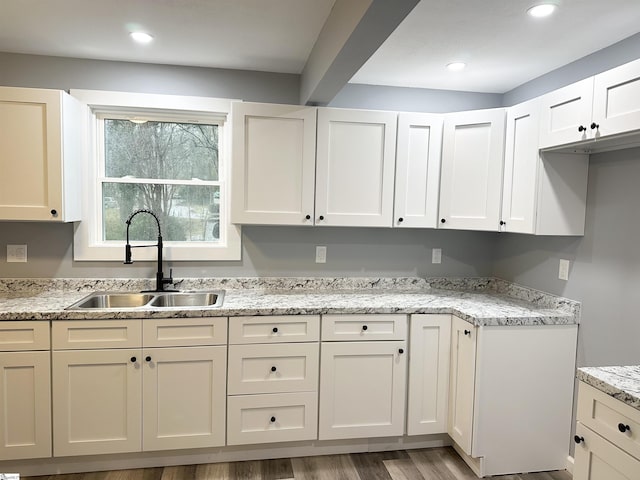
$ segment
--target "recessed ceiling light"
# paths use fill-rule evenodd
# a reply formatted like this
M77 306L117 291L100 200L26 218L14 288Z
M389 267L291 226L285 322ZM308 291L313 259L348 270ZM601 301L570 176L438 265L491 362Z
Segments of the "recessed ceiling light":
M529 8L527 12L531 17L540 18L548 16L552 14L557 9L557 5L550 3L541 4L535 5Z
M149 34L144 32L140 32L136 31L137 32L131 32L130 35L136 42L145 44L150 42L153 40L153 36Z
M462 62L454 62L447 64L446 68L451 71L455 71L455 72L464 70L466 67L466 63Z

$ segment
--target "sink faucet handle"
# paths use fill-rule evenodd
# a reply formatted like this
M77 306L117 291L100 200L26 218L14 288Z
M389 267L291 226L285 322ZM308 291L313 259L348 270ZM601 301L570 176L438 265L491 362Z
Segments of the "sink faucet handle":
M173 283L173 275L172 271L173 272L172 268L170 268L169 277L168 279L169 283Z

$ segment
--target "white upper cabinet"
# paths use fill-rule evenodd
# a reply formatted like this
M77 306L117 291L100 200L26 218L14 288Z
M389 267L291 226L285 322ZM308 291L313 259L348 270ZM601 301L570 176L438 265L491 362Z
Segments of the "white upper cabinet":
M505 127L505 109L491 109L449 114L445 116L443 138L440 195L440 228L483 230L497 231L499 226Z
M640 59L605 72L552 92L542 97L541 127L540 134L540 147L545 148L574 143L587 140L597 140L619 134L640 130Z
M79 188L81 136L80 127L81 105L64 91L22 88L0 87L0 173L0 220L33 221L80 221L80 205Z
M321 108L318 111L317 142L316 188L316 225L339 226L388 227L392 226L394 177L397 113L386 112Z
M596 137L618 134L640 129L640 59L594 76L594 83L593 122L597 126Z
M593 77L592 77L548 93L541 97L541 113L540 148L544 148L576 142L592 138L592 131L590 127L593 95Z
M442 146L442 129L443 119L442 115L411 113L399 113L398 120L394 214L394 227L415 228L435 228L437 224L440 171L440 161Z
M233 223L252 224L308 225L313 225L314 204L316 132L316 108L299 106L233 102L232 106L233 150L231 219Z

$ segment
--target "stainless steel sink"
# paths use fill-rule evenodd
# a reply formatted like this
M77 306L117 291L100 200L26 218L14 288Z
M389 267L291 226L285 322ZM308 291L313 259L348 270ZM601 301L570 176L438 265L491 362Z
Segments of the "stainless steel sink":
M139 309L162 308L190 309L201 308L213 308L221 306L224 298L224 291L189 291L185 292L159 292L139 293L117 292L95 292L66 308L68 310L107 309Z

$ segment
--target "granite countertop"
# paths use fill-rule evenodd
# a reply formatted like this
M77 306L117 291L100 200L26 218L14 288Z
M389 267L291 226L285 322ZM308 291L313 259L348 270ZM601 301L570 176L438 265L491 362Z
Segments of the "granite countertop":
M577 370L577 378L580 380L636 409L640 410L640 365L634 366L617 366L595 367L582 367Z
M223 307L211 309L156 308L104 310L66 310L64 309L94 291L139 291L150 287L151 280L95 279L0 279L0 320L151 318L254 315L311 314L439 313L454 314L478 326L515 325L578 324L580 312L580 303L493 278L470 278L458 279L436 278L427 279L409 278L243 278L219 279L186 279L177 286L181 290L225 289Z

